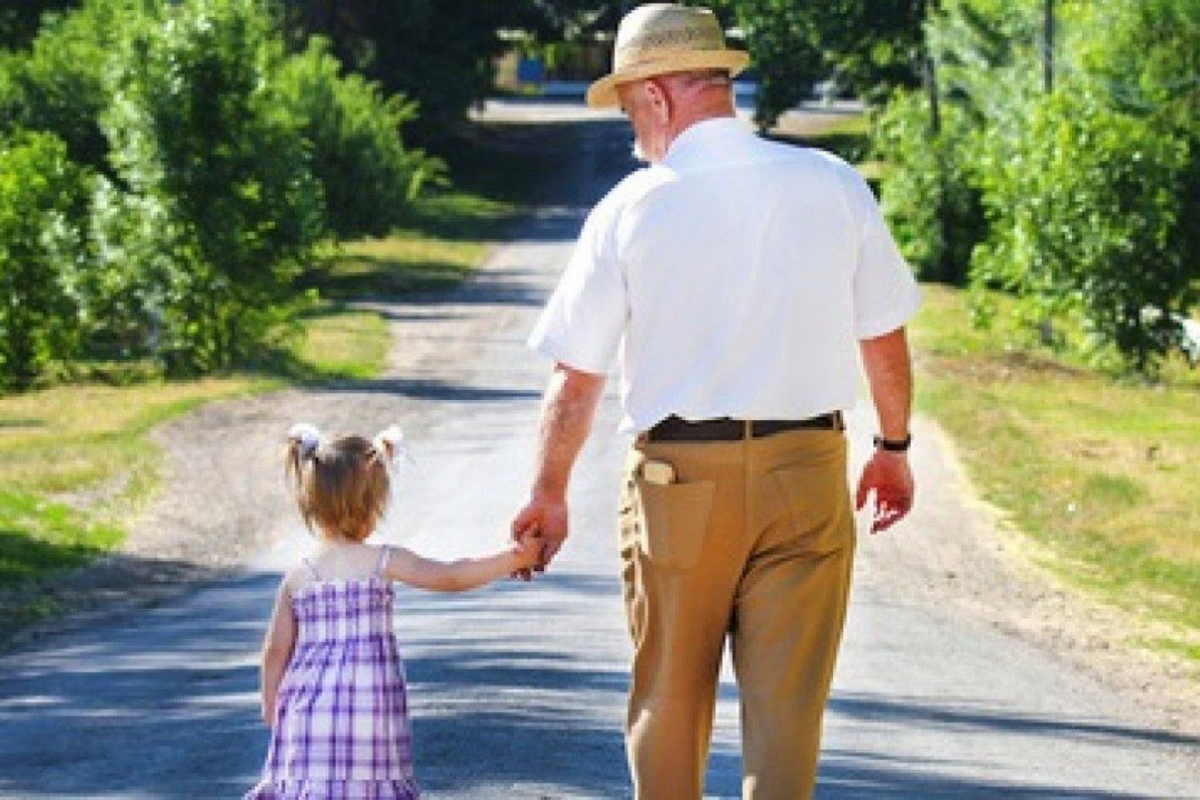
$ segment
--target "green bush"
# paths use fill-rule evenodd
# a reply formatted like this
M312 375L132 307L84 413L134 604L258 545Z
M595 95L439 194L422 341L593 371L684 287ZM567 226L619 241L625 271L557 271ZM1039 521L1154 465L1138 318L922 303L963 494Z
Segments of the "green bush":
M87 255L84 234L90 176L67 158L65 144L50 133L17 134L9 143L0 147L0 387L28 387L49 362L72 357L79 346L81 329L79 279L86 270Z
M22 0L11 8L0 8L0 47L15 48L23 47L37 35L43 16L50 12L76 4L77 0Z
M494 0L463 2L424 0L401 0L315 3L307 0L282 0L295 38L318 34L332 39L332 52L349 68L380 84L387 92L418 100L422 114L409 128L410 135L422 144L446 143L447 135L464 120L469 106L486 95L492 87L492 59L504 52L507 46L497 33L502 29L519 29L537 21L547 5L539 0Z
M31 44L29 50L0 56L0 132L18 129L51 131L66 142L71 159L100 173L107 170L108 144L100 128L99 116L110 100L103 75L123 29L141 14L137 0L89 0L81 8L69 13L50 15Z
M154 285L155 351L174 371L207 371L229 365L256 350L265 335L287 317L295 292L290 283L321 232L320 187L311 173L304 144L270 89L270 79L282 58L282 46L266 3L253 0L188 0L163 11L162 21L146 21L129 30L111 73L113 103L101 118L118 175L134 196L115 210L106 230L119 232L117 249L136 254L144 261L135 272Z
M1189 152L1186 141L1155 129L1149 121L1117 111L1090 93L1072 87L1032 102L1023 123L1023 136L984 150L993 154L982 165L985 204L993 228L988 243L978 249L971 269L974 282L1001 286L1021 296L1029 320L1043 321L1061 312L1080 312L1096 347L1114 346L1133 369L1152 372L1158 357L1178 342L1178 326L1171 316L1188 313L1196 301L1195 275L1200 274L1200 255L1187 246L1188 227L1195 222L1181 216L1179 201L1188 172Z
M290 117L312 149L312 169L323 188L328 228L341 239L364 235L382 235L403 218L405 210L416 197L424 182L440 180L444 169L440 162L417 150L405 148L399 135L402 126L416 117L416 105L398 96L385 98L377 86L356 74L341 75L341 64L330 54L327 41L314 37L305 51L288 59L273 82L278 104Z
M900 249L922 279L961 285L965 283L972 250L985 234L986 227L977 182L971 171L975 135L966 116L953 105L942 106L940 132L932 132L928 100L921 94L898 93L874 122L873 139L877 157L887 164L881 183L881 204Z

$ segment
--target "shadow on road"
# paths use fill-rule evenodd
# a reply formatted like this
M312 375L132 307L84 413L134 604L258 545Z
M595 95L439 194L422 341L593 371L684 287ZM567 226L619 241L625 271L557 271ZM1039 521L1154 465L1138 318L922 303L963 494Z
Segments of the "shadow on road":
M53 637L5 656L0 684L0 728L20 734L0 736L0 795L46 797L136 796L141 797L232 797L244 792L261 764L257 743L265 740L257 710L257 667L253 655L261 638L269 599L279 577L252 573L217 584L182 602L100 617L65 638Z
M0 687L0 728L20 726L21 737L0 736L0 794L71 797L124 793L134 796L207 798L235 796L255 779L267 739L257 715L257 669L253 659L277 576L255 572L202 590L188 605L168 604L73 636L61 647L51 642L7 659ZM593 608L610 605L620 591L616 577L558 573L530 586L508 582L466 595L438 595L402 589L397 594L397 625L411 689L418 777L433 796L495 797L502 787L557 796L615 798L629 795L621 728L627 683L626 663L611 658L612 637L625 636L620 621L594 617ZM875 753L830 749L823 760L817 798L1128 798L1136 795L1028 781L1021 784L962 776L972 765L949 760L898 760ZM965 735L982 730L1049 737L1047 742L1080 737L1196 746L1197 740L1160 731L865 694L839 694L830 702L833 715L903 724L910 729L949 729ZM736 752L716 748L709 763L707 795L733 798L740 794L740 762ZM517 615L531 620L520 637L500 634L492 621ZM137 749L139 768L127 769L129 748ZM535 613L549 605L559 609L553 617ZM732 698L735 688L725 683L722 698Z
M352 393L381 392L396 396L439 401L479 403L492 401L537 400L541 395L541 391L495 387L470 386L434 380L404 379L373 379L361 381L347 381L325 386L323 390L331 393L344 392Z
M907 800L937 798L952 798L956 800L997 800L1001 798L1023 798L1031 800L1151 800L1150 796L1083 788L1073 788L1051 783L1017 783L941 774L936 771L943 766L963 768L962 764L940 764L935 758L923 761L889 759L878 754L836 750L825 753L814 800Z
M832 712L853 717L888 721L901 724L967 732L980 729L1024 735L1046 736L1058 741L1065 739L1109 740L1200 747L1200 738L1167 731L996 710L970 705L959 707L944 706L892 697L887 698L863 694L841 694L833 697L829 706Z

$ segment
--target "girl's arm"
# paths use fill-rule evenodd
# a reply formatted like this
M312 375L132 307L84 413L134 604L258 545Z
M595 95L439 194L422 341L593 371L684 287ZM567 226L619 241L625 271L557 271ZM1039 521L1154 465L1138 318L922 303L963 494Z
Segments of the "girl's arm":
M261 658L260 679L263 721L269 726L273 725L277 693L283 674L291 656L296 636L296 623L291 606L289 589L286 578L280 585L264 642Z
M539 538L529 537L513 544L509 549L484 557L460 559L448 562L426 558L404 548L393 548L383 574L387 579L404 583L417 588L446 592L463 591L478 587L536 564L540 556L542 542Z

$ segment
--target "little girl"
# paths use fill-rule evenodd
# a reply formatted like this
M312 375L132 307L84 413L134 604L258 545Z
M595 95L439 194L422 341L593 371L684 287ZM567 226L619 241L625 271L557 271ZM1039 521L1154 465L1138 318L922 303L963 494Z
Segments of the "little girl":
M529 568L538 561L541 544L532 538L488 557L444 562L426 559L404 548L364 543L382 517L390 495L389 469L402 446L398 429L390 428L371 441L351 435L324 443L314 426L301 424L291 430L286 451L286 473L294 485L301 516L320 541L314 555L283 577L265 640L261 666L262 715L272 734L261 782L244 796L249 799L410 800L420 795L413 776L404 674L392 626L392 581L437 591L464 591Z

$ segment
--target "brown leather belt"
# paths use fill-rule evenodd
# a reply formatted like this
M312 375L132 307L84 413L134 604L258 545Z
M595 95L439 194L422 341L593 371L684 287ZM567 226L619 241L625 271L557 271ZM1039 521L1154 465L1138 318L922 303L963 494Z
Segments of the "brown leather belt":
M845 430L841 412L833 412L809 418L797 420L743 420L728 418L688 421L673 415L659 422L647 431L645 440L652 442L677 441L736 441L748 437L759 438L786 431L801 429Z

